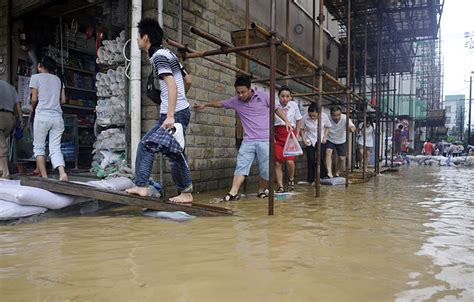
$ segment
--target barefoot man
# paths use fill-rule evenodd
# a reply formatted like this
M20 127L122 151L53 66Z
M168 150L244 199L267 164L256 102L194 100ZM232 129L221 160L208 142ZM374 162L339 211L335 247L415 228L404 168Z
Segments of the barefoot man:
M190 115L189 104L185 95L185 83L178 58L169 50L162 46L163 32L157 21L149 18L145 18L138 23L139 35L137 41L140 48L148 53L154 72L155 77L159 78L161 93L160 119L156 124L142 139L138 146L135 167L135 186L127 191L128 193L135 194L142 196L148 196L149 177L150 177L155 156L154 152L145 146L145 141L162 127L166 129L173 128L175 123L180 123L185 131L189 123ZM193 199L192 193L193 189L192 180L185 156L169 157L172 177L180 195L169 199L172 203L192 203Z

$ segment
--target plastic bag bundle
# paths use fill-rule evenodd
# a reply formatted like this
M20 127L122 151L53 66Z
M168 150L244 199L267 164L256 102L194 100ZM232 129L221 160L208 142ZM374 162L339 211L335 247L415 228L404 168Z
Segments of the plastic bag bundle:
M123 97L114 97L106 99L99 99L96 107L97 121L98 125L105 127L112 125L123 126L125 123L125 117L126 113L125 106L125 101Z
M294 131L289 131L284 147L283 152L283 156L285 157L294 156L298 156L303 154L303 151L296 137L293 132Z
M100 150L117 151L125 151L125 133L123 129L115 128L102 131L97 137L97 139L94 145L94 153L96 153Z

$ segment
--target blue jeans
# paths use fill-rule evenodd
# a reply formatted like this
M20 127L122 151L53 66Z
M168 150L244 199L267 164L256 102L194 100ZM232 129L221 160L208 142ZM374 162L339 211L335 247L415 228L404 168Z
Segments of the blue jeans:
M166 118L166 114L161 114L159 120L152 129L147 132L138 145L135 167L135 184L142 187L149 185L149 180L152 170L155 155L152 151L145 147L144 142L147 138L158 129L159 129ZM191 176L185 155L182 152L181 156L177 156L169 159L172 178L179 192L191 193L193 189ZM180 111L176 112L174 117L176 123L181 123L183 127L183 132L185 132L189 122L191 114L189 108L187 108Z

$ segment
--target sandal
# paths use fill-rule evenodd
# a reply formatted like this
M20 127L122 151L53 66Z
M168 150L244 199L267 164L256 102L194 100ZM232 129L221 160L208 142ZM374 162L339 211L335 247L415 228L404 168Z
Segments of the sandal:
M257 197L262 199L264 198L268 198L268 194L265 192L261 192L257 194Z
M34 170L26 174L28 176L41 176L41 172Z
M295 189L295 185L294 180L289 180L288 182L287 189L288 187L288 191L293 191Z
M223 201L232 201L239 200L240 197L239 194L233 195L231 193L228 193L223 197Z
M274 192L277 193L284 193L285 191L283 187L278 187L278 189Z

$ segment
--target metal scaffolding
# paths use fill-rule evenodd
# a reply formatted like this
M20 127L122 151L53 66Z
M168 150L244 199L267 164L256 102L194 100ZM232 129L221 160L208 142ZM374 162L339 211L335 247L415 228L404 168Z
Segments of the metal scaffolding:
M295 94L317 104L320 114L323 105L338 104L343 105L346 112L347 151L345 176L348 187L350 145L349 118L353 115L356 119L365 121L368 114L376 116L377 132L375 146L377 158L375 169L376 173L380 172L380 150L383 143L381 134L385 131L385 139L394 129L395 121L397 117L396 106L397 93L396 89L397 75L406 74L413 74L417 56L416 43L425 40L435 40L439 31L439 23L443 5L439 0L406 0L402 1L362 0L319 0L319 14L316 16L316 5L313 5L312 24L312 57L308 58L289 44L289 8L290 0L286 0L286 36L282 38L276 35L276 0L271 0L269 4L270 22L268 30L254 23L250 23L249 0L245 2L245 39L242 45L236 46L213 35L193 27L191 32L217 45L216 49L204 51L197 51L179 42L168 39L167 44L177 47L183 58L188 59L200 57L241 74L253 77L254 82L269 83L271 101L275 100L275 90L281 81L296 83L302 89ZM339 59L338 76L334 77L325 71L323 26L319 26L319 42L315 44L316 23L324 24L324 6L340 24L340 40L342 44ZM274 215L274 143L270 138L270 168L268 214ZM233 53L246 60L245 68L240 68L210 57L214 55ZM258 78L249 72L248 64L249 60L267 69L270 78ZM320 172L321 138L318 134L316 174L316 197L320 197ZM269 56L265 61L255 55L255 49L269 49ZM274 137L274 107L270 105L270 137ZM440 96L435 90L437 83L430 83L432 90L432 107L438 106L435 98ZM183 0L179 0L179 28L182 36ZM283 69L277 62L277 50L284 52L285 64ZM368 88L370 83L370 95L377 100L376 104L370 103ZM322 127L320 118L318 118L318 133ZM298 67L296 72L289 66ZM318 58L316 58L316 44L318 49ZM388 152L387 141L384 150ZM366 178L365 169L362 177ZM366 142L364 133L364 149ZM393 78L393 85L389 84Z

